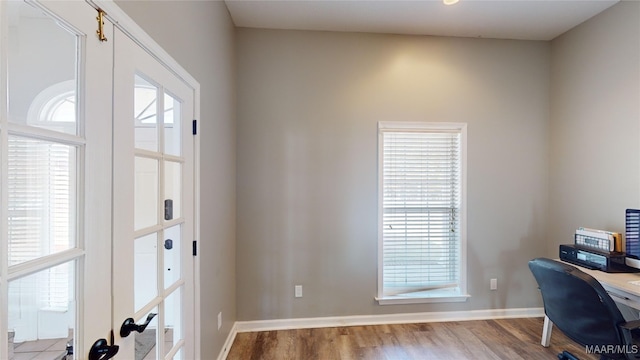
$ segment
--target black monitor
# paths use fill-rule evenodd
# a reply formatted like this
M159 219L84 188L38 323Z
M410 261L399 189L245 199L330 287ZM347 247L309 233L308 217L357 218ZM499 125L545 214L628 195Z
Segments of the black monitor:
M640 209L626 209L625 226L625 237L626 241L625 250L627 258L627 265L637 268L640 268Z

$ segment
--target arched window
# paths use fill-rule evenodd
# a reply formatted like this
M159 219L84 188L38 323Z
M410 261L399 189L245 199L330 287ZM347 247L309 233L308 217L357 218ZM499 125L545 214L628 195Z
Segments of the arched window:
M33 126L66 133L77 134L77 123L76 84L74 80L68 80L53 85L40 92L33 100L27 114L27 125Z

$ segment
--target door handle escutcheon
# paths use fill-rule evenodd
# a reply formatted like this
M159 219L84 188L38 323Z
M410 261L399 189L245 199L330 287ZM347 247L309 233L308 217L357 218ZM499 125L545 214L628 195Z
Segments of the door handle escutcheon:
M141 325L135 324L134 318L127 318L123 323L120 330L120 336L124 338L128 336L133 330L139 333L142 333L157 314L155 313L150 313L147 317L146 321Z

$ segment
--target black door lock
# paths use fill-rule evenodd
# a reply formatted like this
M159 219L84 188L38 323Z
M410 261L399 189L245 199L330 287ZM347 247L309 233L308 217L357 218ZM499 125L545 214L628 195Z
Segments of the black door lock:
M172 220L173 218L173 200L171 199L166 199L164 202L164 219L167 220Z

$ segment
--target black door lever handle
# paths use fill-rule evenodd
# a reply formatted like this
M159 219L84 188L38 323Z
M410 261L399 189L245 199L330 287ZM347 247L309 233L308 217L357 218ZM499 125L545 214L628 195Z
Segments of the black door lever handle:
M155 313L150 313L147 317L146 321L141 325L135 324L134 318L127 318L123 323L120 330L120 336L124 338L128 336L131 332L135 331L141 334L147 327L152 320L157 314Z
M117 354L119 350L119 346L114 344L114 340L113 331L111 331L111 345L108 345L107 339L100 339L95 342L91 348L89 352L88 360L107 360L113 357Z

